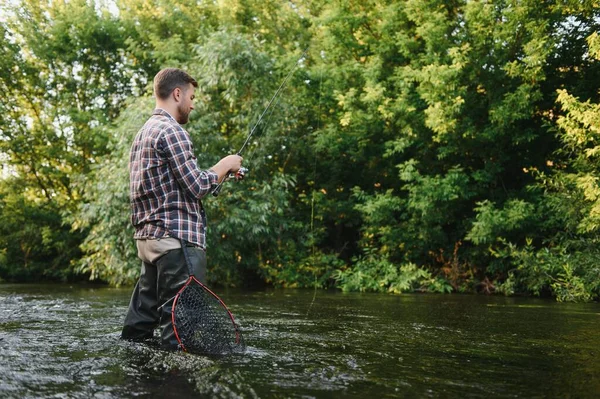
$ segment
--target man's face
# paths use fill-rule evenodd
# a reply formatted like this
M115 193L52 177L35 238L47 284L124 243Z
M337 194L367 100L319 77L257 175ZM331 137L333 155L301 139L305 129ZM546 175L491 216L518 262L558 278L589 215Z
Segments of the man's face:
M177 122L182 125L187 123L189 119L189 115L194 108L195 90L194 86L190 83L181 92L180 100L178 104L178 113Z

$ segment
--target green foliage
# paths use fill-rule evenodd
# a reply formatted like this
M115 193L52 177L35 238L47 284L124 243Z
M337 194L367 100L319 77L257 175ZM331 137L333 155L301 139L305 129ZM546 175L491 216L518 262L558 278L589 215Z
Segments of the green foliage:
M577 276L571 265L565 264L561 272L555 282L553 282L551 286L558 301L561 302L589 302L595 295L589 288L581 277ZM600 277L598 274L596 278Z
M555 168L549 173L542 173L538 175L539 188L544 189L543 204L538 210L550 216L540 225L543 246L535 246L530 239L526 246L520 247L510 244L505 251L501 251L497 254L511 259L517 268L510 277L512 284L519 286L524 290L539 294L545 290L550 291L560 301L589 301L600 296L600 269L597 265L598 253L598 241L597 234L599 225L600 195L597 182L599 177L598 148L596 144L600 133L600 105L589 100L581 101L563 89L557 91L557 101L561 106L563 112L556 121L562 146L554 155L557 159ZM597 54L596 33L589 36L590 54Z
M535 206L522 200L510 200L505 203L503 209L497 209L488 199L477 204L475 210L477 215L471 231L467 234L466 239L472 241L477 245L486 244L490 244L499 239L508 235L514 234L516 230L521 230L527 227L529 221L535 217Z
M600 278L594 265L600 216L598 160L600 55L600 14L594 2L500 2L421 0L381 1L302 1L298 2L230 0L215 2L143 0L117 1L118 13L110 13L101 2L78 0L65 2L25 0L2 5L5 17L0 24L0 88L6 96L0 104L1 211L6 236L0 239L0 278L35 275L27 270L39 259L54 259L57 279L74 273L116 284L129 284L138 274L127 203L127 156L131 139L150 112L149 81L164 66L184 67L200 82L195 109L188 125L201 168L209 168L223 156L238 150L284 76L295 66L294 74L243 153L250 172L242 183L227 182L219 198L207 198L210 282L214 284L251 285L257 282L290 287L337 287L347 290L405 292L409 290L552 294L559 300L596 300ZM308 45L307 55L296 65L297 58Z
M572 240L568 244L564 241L558 245L539 249L533 246L531 240L523 248L508 244L506 251L501 251L501 254L510 258L514 266L508 277L499 287L499 292L509 294L529 291L536 295L542 295L550 292L560 301L589 301L600 295L600 268L597 264L597 258L600 254L597 242L589 242L580 239L579 241Z
M94 179L92 167L107 154L107 138L103 126L118 115L124 100L133 90L136 84L135 69L125 60L123 38L127 35L116 18L87 1L43 2L25 0L3 5L2 40L0 87L4 95L0 111L0 155L3 165L0 195L6 203L1 212L3 228L12 227L13 231L7 231L0 247L4 260L1 275L8 279L68 278L73 272L72 263L81 255L79 247L85 233L73 231L67 223L82 201L85 179Z
M516 290L516 285L514 273L510 271L507 278L502 282L497 282L495 286L495 292L500 294L504 294L506 296L510 296L515 294Z
M85 239L81 245L84 255L76 262L77 270L86 274L92 280L100 279L114 285L133 284L139 275L140 268L133 236L134 231L130 221L128 162L129 158L129 149L135 135L151 113L153 106L152 102L145 98L140 98L130 103L113 125L107 128L110 141L107 150L111 154L93 168L95 179L83 181L81 184L85 187L84 196L78 212L70 219L73 229L85 233Z
M394 258L402 258L399 253L403 248L397 247L403 234L403 227L397 223L399 211L402 209L403 201L398 197L393 195L393 190L391 189L384 193L377 193L372 196L367 194L357 187L354 190L354 195L357 199L355 209L360 213L362 218L365 222L362 234L362 246L370 248L378 248L378 252L383 255Z
M365 256L355 260L352 268L337 269L333 276L343 291L380 292L385 292L397 294L404 292L410 292L416 290L434 292L452 292L452 287L441 279L432 278L431 273L418 267L414 264L410 263L398 266L391 263L376 254L367 253Z
M76 273L70 266L70 260L81 255L77 246L81 235L71 233L69 226L64 224L60 216L60 211L36 196L33 190L21 191L22 183L17 177L0 180L0 245L0 275L3 280L20 282L56 280L72 280Z

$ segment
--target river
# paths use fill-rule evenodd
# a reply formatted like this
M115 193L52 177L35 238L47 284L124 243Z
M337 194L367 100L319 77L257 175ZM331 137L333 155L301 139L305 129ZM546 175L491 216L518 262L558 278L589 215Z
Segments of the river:
M262 291L216 290L232 311L241 326L247 346L246 353L218 358L162 351L150 345L120 341L119 335L131 290L80 285L0 285L0 398L311 398L488 398L591 398L600 396L600 304L563 304L536 298L509 298L496 296L408 294L404 295L363 294L305 290L268 290Z

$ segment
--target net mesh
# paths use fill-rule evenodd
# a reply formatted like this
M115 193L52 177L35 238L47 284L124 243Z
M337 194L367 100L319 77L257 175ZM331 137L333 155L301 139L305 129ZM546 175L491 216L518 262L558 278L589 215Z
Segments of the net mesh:
M240 331L231 314L220 300L207 289L193 280L178 295L176 299L173 316L173 323L183 349L189 352L205 354L221 354L240 353L245 350L245 345Z

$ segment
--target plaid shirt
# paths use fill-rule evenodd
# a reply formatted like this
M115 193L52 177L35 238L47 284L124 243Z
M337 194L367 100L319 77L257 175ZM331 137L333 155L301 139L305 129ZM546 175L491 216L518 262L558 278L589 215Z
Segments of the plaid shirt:
M135 137L131 150L129 164L130 184L131 220L135 228L134 239L160 238L167 236L178 238L197 245L202 248L206 248L204 211L200 199L212 191L218 183L218 175L212 170L202 171L198 168L189 134L169 113L161 109L155 109L152 115Z

